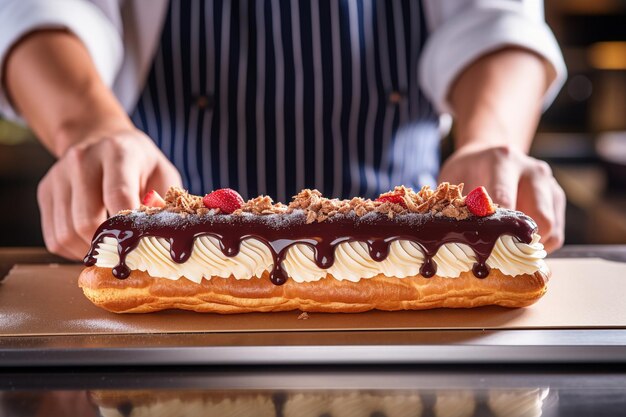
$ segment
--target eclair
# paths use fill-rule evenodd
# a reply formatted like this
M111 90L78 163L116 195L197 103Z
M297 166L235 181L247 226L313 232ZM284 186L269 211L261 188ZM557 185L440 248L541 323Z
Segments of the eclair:
M79 284L87 298L100 307L117 313L143 313L169 309L182 309L200 312L235 313L299 310L307 312L361 312L374 309L391 311L439 308L468 308L489 305L523 307L534 303L545 293L550 272L544 260L545 254L535 222L524 213L497 207L482 186L463 196L463 185L442 183L435 189L424 187L418 191L401 186L372 200L358 197L346 200L324 198L317 190L302 190L289 204L275 203L267 195L244 201L234 189L220 189L201 197L172 186L162 199L155 191L148 193L139 209L123 211L105 221L96 232L84 261L86 266L79 278Z

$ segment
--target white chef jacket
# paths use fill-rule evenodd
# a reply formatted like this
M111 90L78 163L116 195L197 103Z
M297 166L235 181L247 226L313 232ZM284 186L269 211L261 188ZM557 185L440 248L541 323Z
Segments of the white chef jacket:
M162 23L167 11L168 0L0 0L0 69L12 46L28 33L38 29L53 28L64 28L75 34L86 46L103 81L110 86L128 113L134 109L151 66L153 55L158 45ZM447 97L450 86L465 67L482 55L505 46L516 46L528 49L543 57L555 69L556 77L545 94L545 108L551 103L566 78L566 68L558 45L543 16L543 2L539 0L423 0L428 26L431 33L420 58L419 79L422 90L439 112L451 112ZM4 88L0 86L0 113L6 118L20 120L9 102Z

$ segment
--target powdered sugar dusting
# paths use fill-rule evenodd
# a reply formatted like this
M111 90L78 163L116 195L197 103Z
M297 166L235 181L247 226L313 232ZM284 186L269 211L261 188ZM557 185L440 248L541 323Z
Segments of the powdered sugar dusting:
M26 313L14 311L9 312L0 312L0 334L5 334L11 331L22 329L24 324L34 319Z
M259 215L246 212L234 214L219 214L211 213L203 215L189 214L182 216L178 213L163 211L152 213L147 213L143 211L132 211L127 214L120 215L132 222L133 226L141 230L165 226L177 229L199 224L204 224L209 227L213 224L239 224L258 223L267 225L273 229L281 229L308 223L307 211L302 209L296 209L286 213L282 213ZM391 219L385 214L374 211L368 212L360 216L353 211L335 214L324 221L332 222L348 220L364 224L375 224L383 218L387 221L392 221L396 223L411 225L423 224L435 217L440 217L438 213L410 213L397 214ZM513 215L521 215L521 213L510 210L498 209L491 218L507 217ZM458 220L449 219L453 222Z
M145 330L144 326L134 326L119 319L109 319L105 318L91 319L70 320L66 321L66 325L70 331L79 332L83 332L86 330L90 332L124 333L135 332L141 330Z
M150 214L143 211L132 211L127 214L119 215L131 222L136 229L145 230L152 228L166 226L175 228L184 228L192 225L203 224L209 226L212 224L226 224L259 223L267 225L274 229L279 229L293 226L305 223L306 217L302 210L295 210L290 213L259 215L249 213L233 214L218 214L210 213L202 215L192 214L187 214L183 216L175 212L162 211Z

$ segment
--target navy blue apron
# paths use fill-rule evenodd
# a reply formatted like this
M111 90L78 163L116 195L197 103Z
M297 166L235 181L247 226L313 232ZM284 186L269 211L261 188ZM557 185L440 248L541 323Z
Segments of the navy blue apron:
M438 171L439 151L438 117L418 86L418 62L427 34L421 2L413 0L321 0L317 1L253 0L171 0L152 68L132 117L136 125L150 136L181 173L185 185L192 193L203 194L217 188L228 187L238 190L245 199L266 193L276 200L286 202L302 188L316 188L329 197L375 196L400 184L415 187L434 183Z

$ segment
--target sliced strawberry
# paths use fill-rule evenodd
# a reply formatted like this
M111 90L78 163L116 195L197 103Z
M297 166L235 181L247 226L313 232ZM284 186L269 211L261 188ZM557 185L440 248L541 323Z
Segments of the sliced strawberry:
M244 201L240 194L233 190L228 188L216 190L208 194L203 199L204 206L210 209L220 209L221 213L229 214L240 208L244 203Z
M465 198L465 203L468 208L470 212L477 216L482 217L490 215L496 212L496 208L494 205L492 200L483 186L480 186L471 191Z
M166 203L164 199L160 196L158 192L154 190L151 190L144 196L142 200L142 204L145 206L152 207L158 207L160 208L165 207Z
M400 205L406 209L406 204L404 200L404 191L391 191L381 195L374 201L382 202L386 202Z

